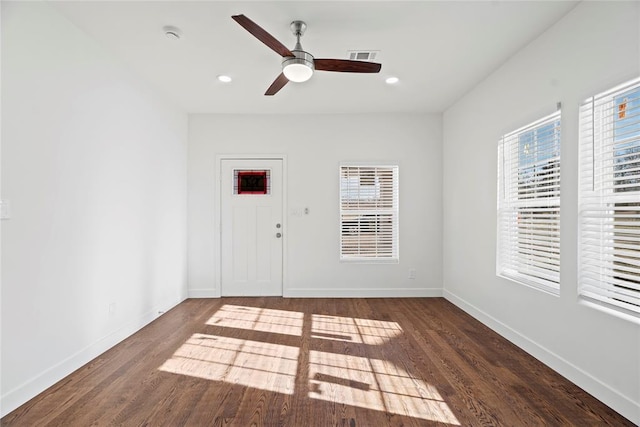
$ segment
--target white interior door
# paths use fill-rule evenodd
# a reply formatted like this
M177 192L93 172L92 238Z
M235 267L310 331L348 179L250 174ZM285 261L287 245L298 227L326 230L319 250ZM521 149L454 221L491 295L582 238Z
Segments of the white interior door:
M283 208L282 181L282 159L222 159L221 171L221 296L282 296L283 240L282 212Z

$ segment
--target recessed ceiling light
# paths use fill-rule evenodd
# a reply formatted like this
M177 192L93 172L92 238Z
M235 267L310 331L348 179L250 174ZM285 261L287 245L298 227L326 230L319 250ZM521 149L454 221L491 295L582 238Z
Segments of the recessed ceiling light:
M399 82L399 78L395 77L389 77L384 81L388 84L395 84Z
M176 41L180 39L182 36L182 32L179 28L172 26L166 26L162 28L165 35L168 39Z
M230 83L232 80L233 79L229 76L225 75L218 75L217 78L220 82L226 83Z

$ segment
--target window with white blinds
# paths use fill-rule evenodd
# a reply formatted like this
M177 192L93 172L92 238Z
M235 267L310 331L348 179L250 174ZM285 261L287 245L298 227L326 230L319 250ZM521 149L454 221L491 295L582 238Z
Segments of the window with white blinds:
M522 128L503 136L499 142L498 157L498 220L497 274L516 281L555 293L559 293L560 259L560 139L561 112L557 112Z
M341 165L340 170L340 259L346 261L383 262L395 262L399 259L398 248L398 166Z
M620 309L640 313L640 78L590 98L581 105L580 116L580 181L579 202L580 206L579 237L579 291L582 296L599 301Z

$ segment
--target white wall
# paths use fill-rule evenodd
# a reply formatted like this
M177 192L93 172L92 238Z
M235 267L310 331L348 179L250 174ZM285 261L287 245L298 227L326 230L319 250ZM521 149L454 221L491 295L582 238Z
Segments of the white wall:
M78 30L46 3L2 2L2 198L11 201L12 218L2 221L2 411L3 415L110 347L186 297L186 187L187 115L169 106L134 78L94 41Z
M444 114L444 247L444 296L480 319L636 423L640 420L640 322L622 318L587 305L579 300L577 292L577 261L578 107L582 99L640 74L640 2L583 2L553 27L512 58ZM557 101L562 101L562 138L561 295L557 297L498 277L495 273L497 158L497 141L501 135L554 111Z
M215 180L217 176L216 154L286 154L288 210L309 207L309 216L287 216L284 231L287 242L284 296L406 296L441 295L441 115L252 115L191 115L189 127L189 244L189 295L194 296L218 296L215 239ZM400 263L380 265L339 263L339 196L338 173L340 161L397 161L400 169ZM416 268L416 280L408 280L408 268Z

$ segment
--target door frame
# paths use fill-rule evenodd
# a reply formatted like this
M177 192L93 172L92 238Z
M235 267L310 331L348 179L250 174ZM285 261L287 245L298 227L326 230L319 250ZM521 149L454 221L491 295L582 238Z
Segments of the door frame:
M288 222L287 184L287 160L286 155L280 154L265 154L261 155L249 154L217 154L215 164L215 182L214 205L214 249L215 281L214 298L221 298L221 291L222 241L221 237L222 201L221 187L222 173L222 164L223 160L282 160L282 227L283 231L282 242L282 296L284 296L287 285Z

